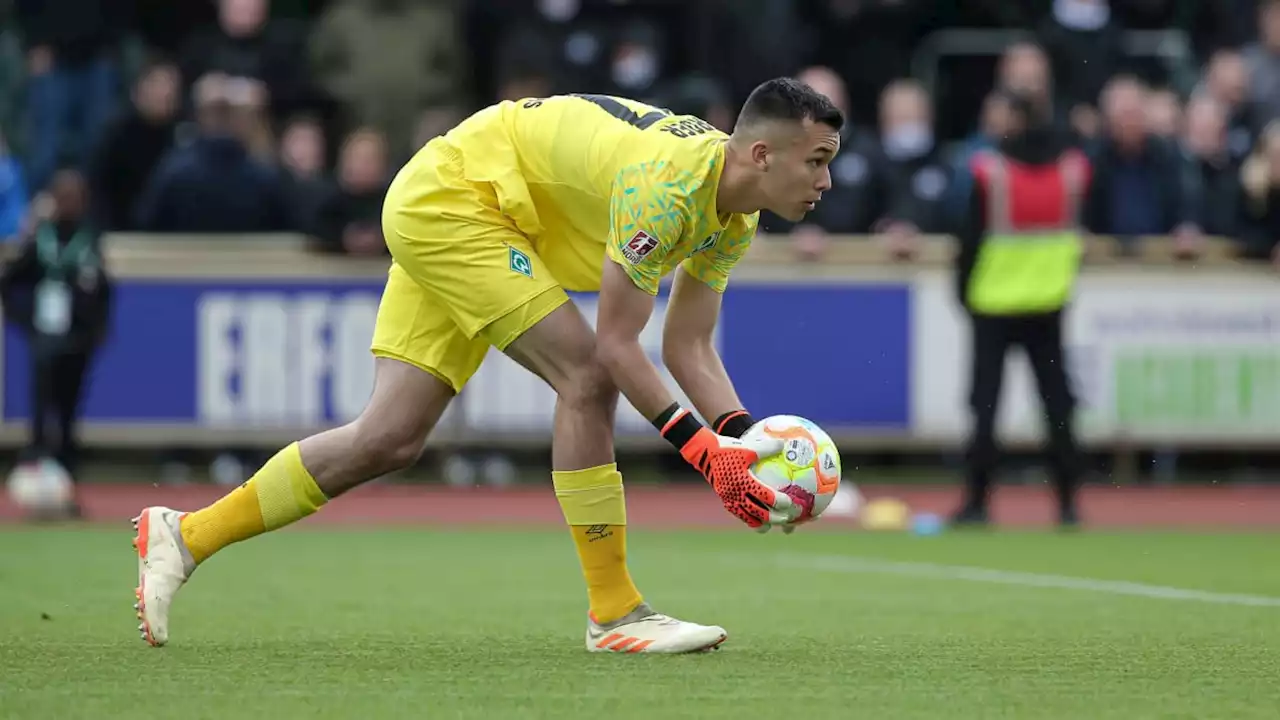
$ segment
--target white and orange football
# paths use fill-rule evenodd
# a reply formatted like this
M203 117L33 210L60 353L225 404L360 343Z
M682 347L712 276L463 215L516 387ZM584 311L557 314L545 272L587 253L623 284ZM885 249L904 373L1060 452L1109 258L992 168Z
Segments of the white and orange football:
M782 451L774 456L760 459L751 469L760 481L788 495L801 510L795 521L801 524L817 518L827 509L840 487L842 472L840 456L834 442L828 434L816 424L804 418L791 415L774 415L759 421L744 434L743 440L763 436L775 437L785 442Z

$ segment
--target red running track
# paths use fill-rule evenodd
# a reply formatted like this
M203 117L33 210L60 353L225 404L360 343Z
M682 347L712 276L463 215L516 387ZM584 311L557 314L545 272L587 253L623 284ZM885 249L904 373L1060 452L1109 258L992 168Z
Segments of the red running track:
M442 526L507 525L557 526L563 521L550 488L474 489L383 484L363 487L339 499L305 521L305 525L334 524L418 524ZM1280 485L1205 487L1089 487L1081 492L1081 512L1085 526L1100 528L1187 527L1258 529L1280 528ZM731 528L737 526L707 487L694 484L661 487L638 486L627 489L628 518L633 526L672 528ZM213 501L228 489L209 486L156 487L144 485L89 485L82 488L81 503L90 521L125 521L146 505L161 505L192 510ZM1055 520L1050 492L1039 487L1013 486L999 489L993 498L993 519L998 525L1014 527L1048 526ZM950 513L959 503L958 487L870 486L861 488L867 499L891 497L903 500L914 512ZM6 498L0 495L0 522L17 520L21 514ZM853 519L828 517L818 525L832 528L857 526Z

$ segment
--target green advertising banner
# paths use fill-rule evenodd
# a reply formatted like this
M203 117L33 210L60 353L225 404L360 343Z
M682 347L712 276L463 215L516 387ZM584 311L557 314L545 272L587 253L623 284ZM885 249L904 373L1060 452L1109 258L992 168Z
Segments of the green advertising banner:
M1113 358L1115 424L1121 428L1155 427L1207 431L1250 432L1265 428L1280 428L1280 348L1257 348L1145 347L1119 349Z
M1280 441L1280 276L1268 270L1233 272L1153 269L1144 271L1094 271L1081 277L1074 299L1063 314L1066 361L1079 408L1078 425L1082 438L1088 442L1197 443L1223 447ZM969 319L956 307L953 289L945 277L918 283L914 314L913 428L919 436L962 441L969 429L968 380L970 357ZM1021 352L1014 350L1008 358L998 423L1002 439L1034 440L1043 439L1043 417L1033 378Z

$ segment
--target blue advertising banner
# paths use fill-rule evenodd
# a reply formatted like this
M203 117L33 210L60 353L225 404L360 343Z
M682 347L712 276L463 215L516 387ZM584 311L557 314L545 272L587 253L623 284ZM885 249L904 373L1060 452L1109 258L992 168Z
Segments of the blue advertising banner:
M908 429L910 422L911 287L899 284L802 287L796 286L744 286L727 292L720 326L722 359L746 407L757 417L778 414L797 414L808 418L825 427Z
M318 428L346 422L360 413L372 387L372 362L368 351L382 286L380 279L314 281L124 279L118 285L111 338L92 371L83 420L87 425L165 425L196 428ZM758 416L782 412L803 415L829 428L908 430L910 423L911 288L905 283L804 286L743 283L727 292L718 336L722 355L746 405ZM4 342L4 421L21 422L30 413L29 366L26 344L11 326ZM511 393L482 387L500 381L503 373L482 371L462 395L498 396L488 413L521 412ZM464 424L481 423L486 410L478 405L462 415ZM595 314L590 296L578 298L589 317ZM645 342L658 343L659 332ZM660 316L649 327L660 327Z

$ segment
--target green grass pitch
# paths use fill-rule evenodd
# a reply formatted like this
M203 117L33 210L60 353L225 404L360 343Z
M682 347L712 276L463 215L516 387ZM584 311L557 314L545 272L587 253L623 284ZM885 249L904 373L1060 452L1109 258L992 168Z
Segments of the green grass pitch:
M175 605L171 646L153 650L138 640L131 605L135 562L126 527L2 529L0 538L0 718L45 719L171 717L186 720L248 718L496 718L850 718L1275 719L1280 715L1280 604L1280 552L1280 535L1137 533L955 533L929 538L892 534L818 532L761 536L745 532L631 532L632 570L655 607L680 617L725 625L731 637L719 653L679 657L590 655L583 648L585 602L572 545L563 531L298 529L233 547L201 569ZM1043 587L1025 579L1050 575L1208 591L1190 600L1120 592L1124 586ZM960 565L1036 575L1001 575L1007 582L953 575L947 568ZM910 573L881 572L865 561L903 563ZM822 568L788 568L795 557L821 559ZM1226 593L1263 597L1258 606L1241 605Z

